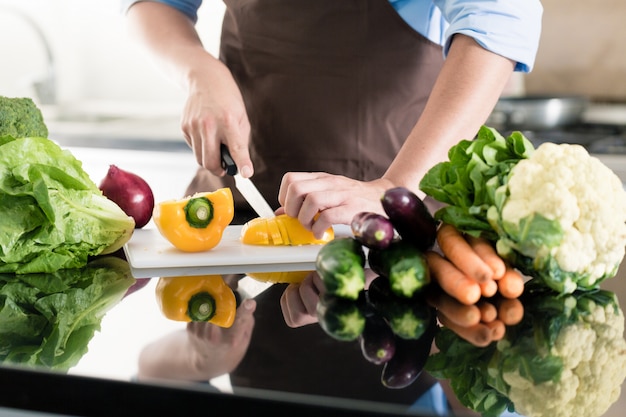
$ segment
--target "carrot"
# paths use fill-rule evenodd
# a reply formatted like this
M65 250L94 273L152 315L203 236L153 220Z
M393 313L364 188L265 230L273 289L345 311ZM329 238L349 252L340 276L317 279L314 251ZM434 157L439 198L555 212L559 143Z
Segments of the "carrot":
M483 282L489 279L493 279L494 274L492 270L479 256L472 248L461 233L453 226L449 224L442 224L439 228L437 235L437 242L443 253L457 268L470 278L474 279L477 282Z
M481 289L477 282L469 278L450 262L437 253L429 250L425 255L433 278L445 292L456 299L463 304L470 305L474 304L481 298Z
M504 261L496 252L493 246L488 240L471 236L467 236L468 243L480 258L490 267L493 272L493 279L497 280L503 277L506 270L506 265Z
M491 279L484 282L479 283L479 284L481 288L481 293L483 297L487 297L488 298L493 296L497 293L498 289L498 284L493 280Z
M468 305L462 304L458 301L442 291L437 294L429 296L428 300L431 305L447 317L453 322L463 327L471 326L479 323L481 319L481 313L479 309L476 305Z
M439 319L442 325L450 329L463 339L476 346L480 347L484 347L488 345L492 342L493 334L492 329L487 324L481 323L467 327L461 326L453 322L444 315L440 315Z
M524 315L524 310L523 305L519 299L503 299L498 303L498 318L506 325L514 325L520 322Z
M495 320L498 315L498 311L495 305L490 302L482 300L484 301L479 301L476 305L480 312L480 321L484 323L489 323Z
M491 322L486 324L486 325L491 331L491 337L492 341L496 341L501 340L504 336L506 332L506 327L504 323L500 320L495 320Z
M524 287L524 283L523 278L520 272L508 266L504 275L501 279L497 281L499 291L502 296L506 298L516 298L523 294Z

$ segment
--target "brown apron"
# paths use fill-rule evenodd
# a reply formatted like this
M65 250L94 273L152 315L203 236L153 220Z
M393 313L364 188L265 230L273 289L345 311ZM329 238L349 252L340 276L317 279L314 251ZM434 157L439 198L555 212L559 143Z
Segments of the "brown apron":
M251 153L255 168L254 182L276 209L278 190L283 173L290 171L323 171L368 181L382 176L420 115L443 61L441 48L423 37L410 28L386 0L226 0L227 9L224 20L221 47L221 58L231 70L243 94L251 125ZM426 372L409 388L398 390L384 388L380 382L381 368L366 362L357 343L338 342L326 335L317 324L296 329L288 328L284 322L279 303L284 286L276 285L257 298L256 322L249 350L231 378L235 390L247 387L406 404L410 404L435 382ZM225 182L201 169L187 193L234 185L227 177ZM238 203L241 222L255 216Z
M278 208L277 196L283 174L290 171L322 171L368 181L381 177L395 156L420 115L443 62L441 47L418 34L400 17L387 0L225 0L227 8L223 24L220 59L229 67L243 94L251 126L250 150L255 169L254 182L273 208ZM232 178L217 178L201 168L187 192L210 190L223 186L235 187ZM249 208L235 190L237 205L242 211Z

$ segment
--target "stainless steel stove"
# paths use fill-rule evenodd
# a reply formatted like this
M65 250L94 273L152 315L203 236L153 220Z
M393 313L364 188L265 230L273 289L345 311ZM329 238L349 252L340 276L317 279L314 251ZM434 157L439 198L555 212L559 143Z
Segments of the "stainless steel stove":
M626 187L626 104L597 104L591 103L583 115L581 121L571 125L543 130L522 130L523 134L536 146L546 142L578 144L585 147L589 153L598 158L616 173L622 180Z

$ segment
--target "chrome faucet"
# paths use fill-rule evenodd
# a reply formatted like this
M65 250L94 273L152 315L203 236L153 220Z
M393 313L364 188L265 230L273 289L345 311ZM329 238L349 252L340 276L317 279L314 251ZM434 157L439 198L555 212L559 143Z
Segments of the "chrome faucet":
M17 16L31 28L39 39L45 50L47 67L45 73L33 81L32 85L34 92L39 104L46 105L56 104L57 99L56 94L56 80L55 61L51 46L41 28L34 19L19 9L0 5L1 7Z

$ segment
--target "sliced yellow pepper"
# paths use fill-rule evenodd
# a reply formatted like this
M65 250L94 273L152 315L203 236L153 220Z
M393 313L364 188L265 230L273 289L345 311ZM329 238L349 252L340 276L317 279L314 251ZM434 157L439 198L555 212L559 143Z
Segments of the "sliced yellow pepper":
M314 271L283 271L281 272L253 272L247 273L248 276L256 280L261 282L280 283L289 283L289 284L302 282L305 278Z
M241 240L244 244L255 245L289 245L294 246L301 245L322 244L326 243L334 238L334 232L332 227L327 229L321 239L317 239L311 231L307 229L295 218L283 214L272 218L256 218L251 220L244 225L241 232Z
M221 327L230 328L235 320L237 303L233 290L224 282L221 275L204 275L196 276L160 277L156 287L156 294L157 302L164 316L168 319L176 321L189 322L193 321L200 322L209 322Z
M153 214L153 219L160 233L179 250L187 252L197 252L211 250L221 241L224 230L232 221L234 214L234 202L231 188L223 188L215 191L198 193L180 200L169 200L156 204Z

